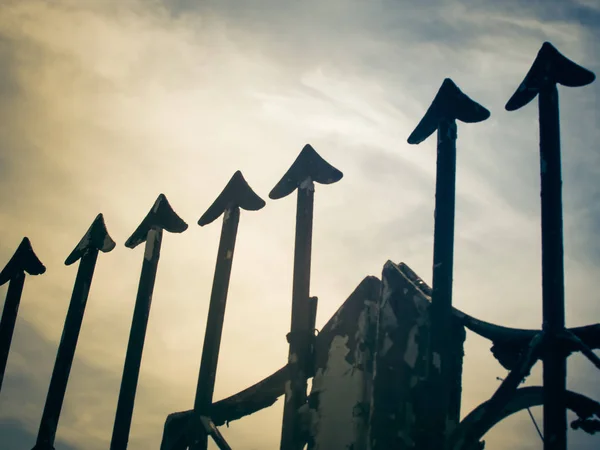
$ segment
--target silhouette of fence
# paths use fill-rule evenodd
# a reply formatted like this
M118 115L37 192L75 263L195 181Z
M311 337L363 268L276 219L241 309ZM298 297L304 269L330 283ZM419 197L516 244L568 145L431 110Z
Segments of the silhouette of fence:
M544 406L544 450L567 450L567 408L579 416L570 426L591 433L600 431L600 403L566 389L566 359L572 352L581 352L600 370L600 359L592 350L600 348L600 324L566 329L565 322L559 106L557 84L573 87L584 86L594 81L594 74L564 57L550 43L544 43L525 79L505 107L513 112L539 96L541 200L543 325L541 331L509 328L478 320L452 307L457 120L471 124L488 119L490 112L467 96L449 79L445 80L424 116L408 139L409 144L418 144L437 131L437 166L432 288L403 263L386 262L380 279L367 276L320 331L314 330L318 299L310 296L310 274L315 183L327 185L339 181L343 175L307 144L268 196L276 200L297 191L296 233L293 275L291 330L288 334L289 355L287 364L264 380L228 398L213 402L213 392L230 276L241 209L257 212L266 203L252 190L239 170L197 223L203 227L223 216L223 220L195 401L193 410L170 414L166 419L161 450L206 450L210 436L221 450L230 448L217 427L270 406L281 396L285 396L280 450L438 449L465 450L481 448L483 435L505 417L536 405ZM163 232L182 233L188 227L162 194L125 245L130 248L146 244L110 446L111 450L126 450ZM99 252L109 252L115 247L100 213L65 263L79 266L34 450L53 450L55 436L87 300ZM509 373L493 395L460 421L463 351L466 328L492 342L491 353ZM0 274L0 285L10 283L0 324L0 383L1 387L26 274L39 275L46 272L26 237ZM543 361L543 386L518 388L537 360ZM312 378L311 393L307 392L307 379Z

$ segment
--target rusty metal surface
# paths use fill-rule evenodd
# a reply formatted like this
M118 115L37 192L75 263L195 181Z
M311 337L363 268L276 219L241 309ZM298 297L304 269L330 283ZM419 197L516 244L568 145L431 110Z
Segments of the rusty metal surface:
M220 401L213 403L210 414L214 424L219 426L231 421L237 420L272 405L284 394L286 381L290 378L287 365L254 385ZM381 283L378 278L370 276L363 280L323 327L315 338L314 355L326 355L337 329L350 329L356 324L355 319L360 312L366 300L379 297ZM189 410L170 414L166 419L161 446L161 450L177 450L184 449L186 444L195 431L189 429L199 425L190 425L190 419L194 410ZM353 342L354 336L350 335L349 345L356 346ZM313 376L313 372L309 372L308 377Z
M379 280L367 278L338 310L324 329L320 332L314 355L314 374L311 391L307 403L303 408L309 450L345 450L349 448L356 450L367 449L368 441L368 423L372 390L372 384L377 318L377 308L380 297Z
M133 248L145 241L144 255L126 354L110 446L110 450L126 450L128 441L145 338L155 280L160 256L160 250L162 242L163 229L175 233L181 233L187 229L187 225L172 209L165 196L160 194L148 214L125 244L128 248Z
M440 448L445 440L450 398L450 380L452 371L456 369L453 363L454 356L449 344L451 331L455 206L457 120L470 123L482 122L491 116L489 111L463 93L451 79L445 78L431 105L418 125L408 138L409 144L419 144L437 130L437 149L433 269L431 320L431 342L428 358L431 381L431 395L437 400L431 404L431 421L426 448L433 450Z
M545 42L541 48L524 80L506 105L506 110L513 111L525 105L538 95L540 150L541 206L543 330L546 334L546 349L543 356L544 412L544 450L567 450L566 384L567 372L566 358L569 354L560 348L560 335L565 329L563 227L559 102L557 84L575 87L584 86L594 81L595 77L593 73L563 56L552 44Z
M265 203L249 186L240 171L236 171L224 189L214 202L199 220L198 224L202 226L211 222L223 214L223 221L210 300L206 329L194 405L194 410L197 415L209 416L213 397L219 353L229 285L241 208L254 211L264 208ZM206 450L208 445L206 433L200 433L197 437L197 441L191 445L192 450ZM213 433L213 438L217 439L217 435Z
M370 425L370 448L374 450L391 448L398 449L423 448L428 445L432 426L430 411L431 403L438 400L431 394L438 391L433 388L434 383L439 383L439 377L432 377L429 363L431 323L430 311L431 305L429 297L424 294L424 289L414 282L414 277L405 276L403 269L407 266L388 262L384 267L382 278L383 286L377 338L377 347ZM460 411L460 398L463 346L465 335L462 325L457 321L452 321L450 325L451 334L448 338L448 347L455 359L453 364L449 366L447 386L449 392L448 421L458 423Z
M34 450L53 450L56 432L64 399L77 344L99 251L109 252L114 249L115 243L109 235L104 222L103 215L99 214L74 250L65 261L65 265L70 265L79 260L80 261L69 306L56 358L44 407Z
M301 419L298 411L306 402L306 395L308 372L310 361L312 340L310 296L310 279L312 248L312 238L315 182L323 184L331 184L340 180L344 174L324 160L311 146L307 144L283 177L272 190L268 196L272 199L283 198L297 189L297 202L292 297L292 308L290 332L287 337L289 344L289 354L288 358L289 378L286 387L280 450L301 450L304 446L301 430Z

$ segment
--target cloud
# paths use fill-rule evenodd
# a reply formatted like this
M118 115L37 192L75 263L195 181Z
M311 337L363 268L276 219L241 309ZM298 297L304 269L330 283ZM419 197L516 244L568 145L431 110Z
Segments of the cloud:
M307 141L346 175L337 185L317 186L311 290L319 299L318 326L322 325L366 274L378 275L385 260L404 261L430 281L435 183L435 140L409 147L405 139L420 120L444 77L452 77L467 94L493 112L483 124L459 124L454 304L475 316L505 325L535 327L541 322L539 207L539 168L536 105L509 114L502 108L524 76L543 40L550 40L567 55L598 72L600 61L593 47L599 35L593 3L537 2L425 1L415 5L389 0L365 3L352 0L293 2L173 1L5 2L0 19L0 201L1 260L7 261L23 235L28 235L49 272L27 281L9 369L12 377L30 375L29 385L2 390L15 405L24 390L40 393L10 419L35 432L76 271L61 264L98 212L102 212L118 248L99 258L58 436L73 445L107 447L141 264L141 250L127 250L122 245L162 191L191 228L182 235L165 234L148 328L130 449L158 446L165 414L192 406L220 227L194 225L237 168L264 199ZM293 251L294 201L289 198L271 202L259 213L243 212L237 243L215 394L219 398L250 385L279 367L287 355ZM592 144L597 141L598 83L582 89L561 89L568 324L586 324L598 317L598 306L589 298L596 289L600 247L594 238L600 215L596 180L600 159ZM468 337L463 413L490 396L500 374L484 342ZM277 446L280 405L224 429L235 448ZM581 363L569 375L593 394L590 368ZM533 433L514 434L523 446L538 444L526 414L512 419ZM490 435L489 444L507 445L505 423ZM36 376L25 361L48 354ZM21 349L26 345L41 346L34 355ZM271 424L269 433L259 432L263 423Z

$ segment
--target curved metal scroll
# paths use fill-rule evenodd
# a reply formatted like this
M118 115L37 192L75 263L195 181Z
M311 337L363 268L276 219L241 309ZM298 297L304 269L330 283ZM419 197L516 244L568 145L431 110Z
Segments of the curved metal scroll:
M497 414L493 423L482 423L481 419L484 415L490 403L489 400L481 404L465 417L450 436L447 450L473 450L481 448L480 440L490 429L501 421L515 413L536 406L543 405L543 388L539 386L518 388L504 408ZM576 413L579 419L571 424L572 428L582 428L586 431L593 433L600 430L600 404L584 395L571 391L566 391L567 408ZM587 423L587 426L582 426L581 423Z
M491 349L494 356L505 369L512 370L516 367L520 357L524 354L529 343L541 330L512 328L498 325L477 319L453 307L453 315L468 329L478 335L492 341L493 345ZM587 349L600 349L600 324L571 328L567 331L580 340ZM427 296L431 297L431 289L406 263L400 263L397 268L418 288ZM566 339L563 344L566 352L571 353L577 351L583 351L574 339Z

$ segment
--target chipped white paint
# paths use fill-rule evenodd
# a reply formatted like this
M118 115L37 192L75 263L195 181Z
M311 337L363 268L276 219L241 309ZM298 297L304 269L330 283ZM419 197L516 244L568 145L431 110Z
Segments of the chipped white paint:
M331 322L332 322L331 329L333 331L338 327L340 323L341 315L342 308L340 308L335 314L332 319Z
M414 304L418 311L419 315L419 319L418 319L420 324L424 324L426 320L427 316L427 312L430 304L430 302L423 297L419 295L414 295L413 300Z
M314 184L313 180L309 177L300 183L299 188L300 189L311 191L314 191Z
M382 281L382 297L381 306L379 307L383 308L388 302L391 295L391 289L389 285L389 282L385 276ZM385 271L386 267L384 267Z
M375 327L377 319L376 310L377 303L366 299L363 304L365 308L361 313L358 320L357 329L354 336L357 347L354 353L354 357L355 365L360 366L368 363L368 361L372 356L369 350L361 351L358 344L365 341L367 337L367 333L369 332L369 327L371 326Z
M437 372L441 372L441 358L439 353L435 352L433 352L432 356L433 362L433 366L439 371Z
M381 350L381 355L384 356L386 355L393 345L393 342L387 333L386 333L383 344Z
M544 158L543 157L540 159L541 173L544 174L545 174L547 169L547 164Z
M291 381L289 380L287 380L285 384L285 400L287 404L291 399L292 395L291 385Z
M355 442L355 420L353 416L354 408L357 403L363 400L363 372L355 369L352 365L347 362L346 357L350 350L347 346L348 336L338 336L333 337L329 351L329 356L325 370L319 368L314 378L312 391L318 394L319 398L318 419L315 437L315 450L345 450Z
M310 434L314 437L314 450L366 450L368 438L368 405L370 401L372 385L371 374L364 371L373 356L368 345L364 345L369 334L376 325L376 302L367 300L359 316L354 336L355 342L352 350L348 346L349 336L343 335L334 336L329 348L326 367L318 369L313 380L311 395L318 395L318 408L310 418L311 424ZM347 359L351 351L354 351L352 364ZM360 405L365 405L366 410L361 413Z
M155 202L151 210L154 213L156 213L158 210L160 206L162 198L164 197L160 196L159 196Z
M410 388L414 388L418 383L419 381L419 377L417 376L412 376L410 379Z
M86 233L77 245L76 250L84 251L88 246L89 246L91 238L91 232L93 225L93 224L91 225Z
M158 242L158 230L153 228L147 233L147 235L145 251L144 258L149 261L152 259L154 252L155 247Z
M313 409L309 408L308 403L304 403L298 410L299 420L301 432L304 434L309 433L313 426L315 422L317 414Z
M446 418L446 427L445 432L448 437L452 432L453 432L457 425L458 425L456 421L449 418Z
M382 303L380 315L381 325L385 330L390 329L395 329L398 325L396 316L389 302L384 305Z
M419 347L416 338L419 330L420 324L416 323L410 330L408 335L408 339L406 349L404 354L404 358L405 362L410 366L408 367L414 368L416 363L419 352Z
M103 245L102 247L105 248L109 247L113 245L113 241L111 239L107 234L104 238Z
M398 436L403 442L407 449L415 446L415 444L413 440L412 440L408 431L404 429L403 429L398 432Z

